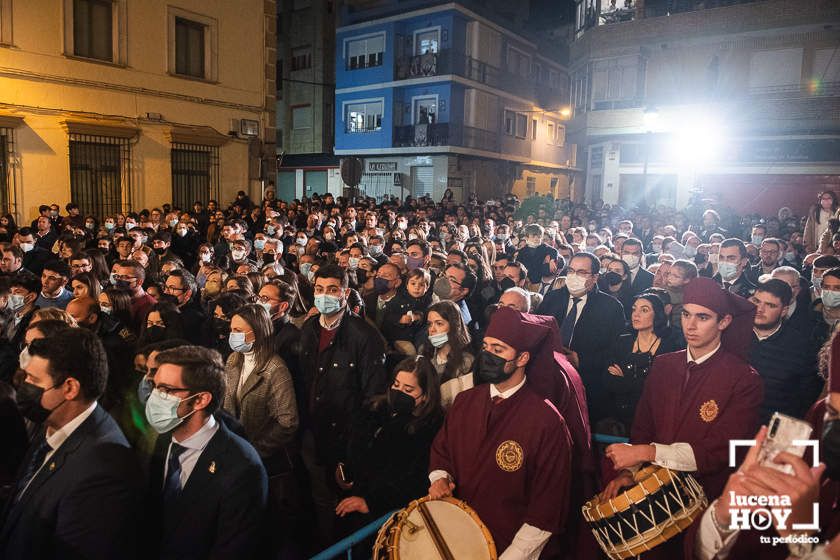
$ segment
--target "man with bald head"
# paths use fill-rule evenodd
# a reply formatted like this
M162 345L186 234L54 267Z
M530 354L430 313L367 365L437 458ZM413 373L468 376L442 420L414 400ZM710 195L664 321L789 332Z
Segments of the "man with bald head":
M129 330L106 314L101 312L98 302L90 297L81 297L71 300L68 304L66 310L77 322L80 327L90 330L101 340L106 354L109 374L106 389L101 401L104 407L109 411L121 403L126 391L131 383L134 336Z
M813 330L815 325L813 316L811 312L811 305L810 292L807 281L803 280L799 271L792 267L788 266L782 266L777 268L770 273L770 278L782 280L791 287L793 298L786 314L785 321L793 327L806 334L810 334Z
M501 296L499 301L499 305L512 308L520 312L527 313L530 311L531 303L531 294L522 288L518 287L513 287L506 290Z

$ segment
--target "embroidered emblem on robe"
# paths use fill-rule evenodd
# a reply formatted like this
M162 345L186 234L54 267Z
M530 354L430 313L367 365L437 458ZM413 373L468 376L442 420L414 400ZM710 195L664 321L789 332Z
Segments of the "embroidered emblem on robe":
M496 454L496 462L500 469L507 472L514 472L521 468L523 463L524 455L522 448L516 441L508 440L501 443L497 449Z
M712 422L717 416L719 412L719 408L715 400L709 400L702 404L699 410L700 418L705 422Z

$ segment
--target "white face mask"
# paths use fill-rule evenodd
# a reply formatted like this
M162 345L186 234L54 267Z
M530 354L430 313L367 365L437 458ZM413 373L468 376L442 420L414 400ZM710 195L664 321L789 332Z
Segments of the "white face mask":
M32 243L20 243L20 248L24 253L28 253L34 249L34 244Z
M626 254L621 257L623 261L627 264L630 269L636 269L640 264L640 256L633 254Z
M567 275L565 283L568 289L571 294L580 294L586 290L586 280L575 275Z

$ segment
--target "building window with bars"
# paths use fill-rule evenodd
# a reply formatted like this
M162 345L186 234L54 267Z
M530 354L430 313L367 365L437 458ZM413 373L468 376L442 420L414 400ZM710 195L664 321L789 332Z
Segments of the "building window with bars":
M219 150L217 146L177 143L173 143L171 150L172 192L172 204L177 207L184 208L191 208L194 202L199 201L205 206L210 199L219 199Z
M82 57L113 62L113 4L111 0L73 0L73 54Z
M77 203L82 214L90 214L102 219L106 216L121 212L131 204L131 181L130 168L131 154L130 139L124 138L71 133L69 143L71 201Z
M291 55L291 70L296 71L310 69L312 66L312 48L307 46L293 49Z
M180 75L201 78L205 78L205 25L184 18L176 17L175 24L176 73Z

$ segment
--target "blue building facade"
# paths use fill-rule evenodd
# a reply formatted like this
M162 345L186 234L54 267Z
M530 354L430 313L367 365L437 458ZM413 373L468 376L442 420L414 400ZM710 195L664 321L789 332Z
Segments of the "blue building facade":
M438 200L449 187L457 199L464 199L471 191L483 196L511 191L567 193L575 162L575 149L565 143L565 122L569 116L568 73L563 65L540 54L536 43L456 3L424 7L418 2L412 11L346 14L336 37L335 155L361 157L365 163L361 190L371 197L429 195Z

